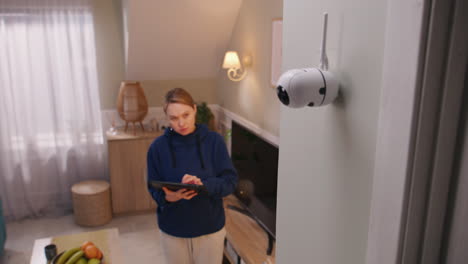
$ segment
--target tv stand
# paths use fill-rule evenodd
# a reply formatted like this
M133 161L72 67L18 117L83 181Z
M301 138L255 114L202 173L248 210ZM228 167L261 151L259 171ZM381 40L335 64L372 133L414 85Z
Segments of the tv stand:
M242 263L251 264L261 264L265 263L270 264L275 264L275 240L254 217L247 210L243 209L241 202L234 195L230 195L224 198L224 203L226 218L226 236L227 240L237 255L242 261ZM241 263L235 258L230 258L230 262L233 264Z
M248 216L256 221L260 226L265 231L268 236L268 247L266 251L267 256L271 256L273 248L273 242L275 239L268 231L250 211L234 205L228 205L227 208L241 213Z

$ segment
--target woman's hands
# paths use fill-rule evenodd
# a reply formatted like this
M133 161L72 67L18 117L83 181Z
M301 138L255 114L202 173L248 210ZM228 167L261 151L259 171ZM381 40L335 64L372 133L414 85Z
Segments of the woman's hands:
M183 199L189 200L199 194L197 192L193 190L181 189L177 191L172 191L165 187L163 187L163 191L165 192L165 199L169 202L176 202L182 199ZM195 176L187 174L186 173L182 179L182 183L186 184L190 184L203 185L203 184L199 178Z
M181 189L176 191L172 191L165 187L163 187L163 191L165 192L165 197L166 201L171 202L176 202L182 199L190 200L191 199L198 194L193 190Z
M187 184L203 185L203 184L199 178L195 176L187 174L185 174L182 179L182 183Z

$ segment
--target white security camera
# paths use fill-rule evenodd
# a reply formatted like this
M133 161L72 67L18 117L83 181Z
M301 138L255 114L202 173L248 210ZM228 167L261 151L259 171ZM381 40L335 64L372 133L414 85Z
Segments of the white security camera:
M339 84L335 77L328 71L328 60L325 49L326 43L327 20L328 16L325 12L324 17L324 27L322 41L320 64L319 68L314 68L292 69L282 74L277 83L277 95L280 101L285 105L292 108L300 108L306 106L311 106L309 107L326 105L334 101L338 94Z
M338 82L329 71L323 71L317 68L305 68L303 69L295 69L285 72L279 79L277 86L277 94L280 101L285 105L292 108L300 108L306 106L320 106L328 104L334 101L338 93Z

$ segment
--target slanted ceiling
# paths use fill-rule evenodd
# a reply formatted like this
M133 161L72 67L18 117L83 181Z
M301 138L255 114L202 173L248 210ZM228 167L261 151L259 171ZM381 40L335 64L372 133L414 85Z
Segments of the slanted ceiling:
M215 78L221 66L224 53L228 47L232 31L238 15L242 0L128 0L123 4L126 30L125 38L126 44L126 79L131 80L165 80L182 79Z

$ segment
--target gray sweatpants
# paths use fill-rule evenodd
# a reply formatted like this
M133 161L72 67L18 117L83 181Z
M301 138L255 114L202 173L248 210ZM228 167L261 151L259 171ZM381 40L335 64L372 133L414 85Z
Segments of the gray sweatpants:
M169 235L160 230L162 250L165 256L167 264L222 264L224 244L226 233L224 226L222 229L214 233L193 238L182 238Z

